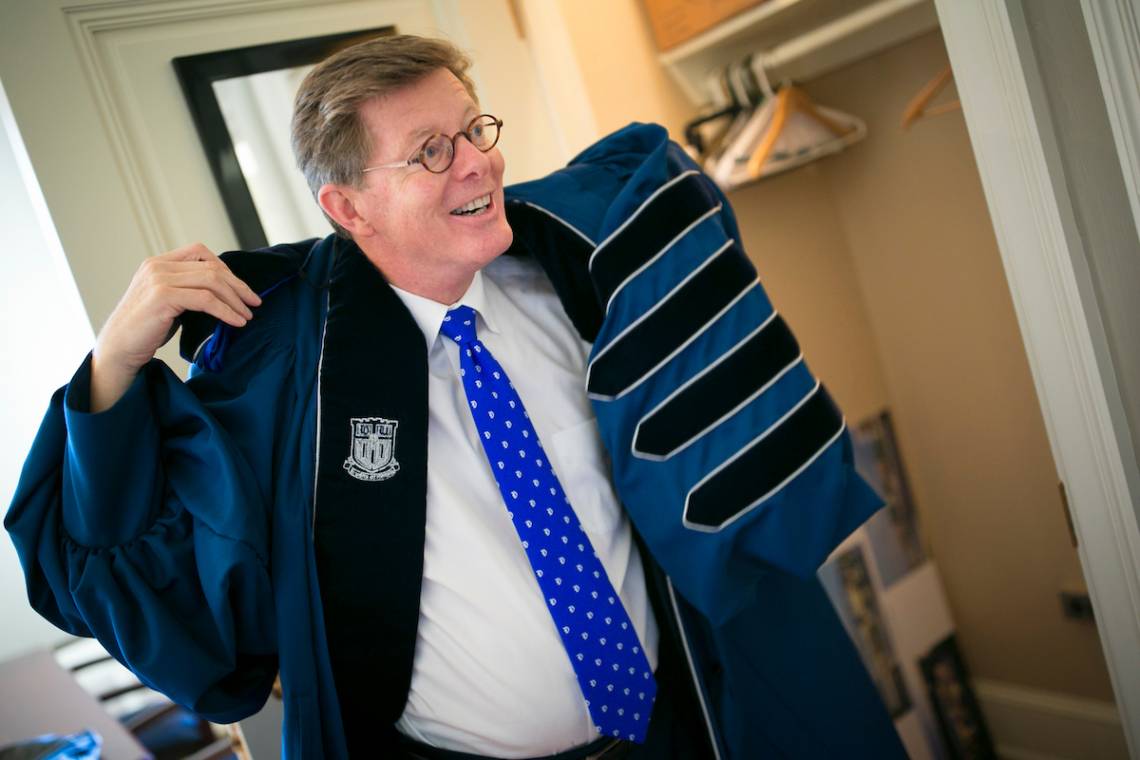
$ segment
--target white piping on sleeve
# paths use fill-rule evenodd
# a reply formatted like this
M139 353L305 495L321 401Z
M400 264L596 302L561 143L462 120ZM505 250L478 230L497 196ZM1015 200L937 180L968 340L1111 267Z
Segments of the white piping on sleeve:
M592 266L597 255L617 235L634 221L647 206L651 203L662 193L673 185L692 175L699 174L699 171L694 169L683 173L663 184L646 199L639 206L626 220L599 244L589 259L588 267L592 272Z
M596 400L611 401L622 397L637 387L704 333L714 323L759 284L759 280L754 280L688 338L648 371L614 396L587 392L588 397ZM625 328L606 345L593 359L587 367L586 384L588 390L594 364L614 346L631 330L666 303L678 290L735 242L729 240L667 294L651 309Z
M716 533L731 525L786 486L815 461L836 441L846 428L846 420L844 416L840 427L835 434L798 468L777 485L716 527L688 521L688 513L692 494L714 476L741 456L783 424L786 420L821 390L821 383L817 380L815 386L789 411L760 434L707 474L690 489L685 498L682 523L685 527L698 532Z
M663 256L668 250L697 226L704 221L719 212L723 205L719 203L711 208L691 223L664 246L660 250L628 276L616 287L607 301L604 313L608 313L614 299L623 288L635 277L644 271Z
M556 220L575 233L592 247L596 247L596 243L575 226L571 224L561 217L549 210L541 206L535 204L529 201L521 201L524 205L541 212Z
M769 389L789 372L802 362L804 358L801 352L795 359L783 368L770 380L728 411L676 448L664 455L650 454L639 450L631 443L631 454L638 458L651 461L664 461L680 453L726 420L734 415ZM636 442L641 426L652 413L639 420L634 432L634 442Z
M714 315L698 330L658 363L633 383L615 396L606 396L602 394L593 394L588 392L588 396L594 399L611 401L620 398L633 390L650 377L682 351L701 336L718 320L750 292L759 286L759 281L755 281L744 289L719 311ZM587 375L587 388L589 379L589 369Z

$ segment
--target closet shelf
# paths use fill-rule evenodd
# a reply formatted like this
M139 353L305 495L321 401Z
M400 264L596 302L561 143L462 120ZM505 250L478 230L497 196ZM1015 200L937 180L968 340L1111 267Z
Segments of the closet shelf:
M715 89L712 85L723 68L751 54L758 55L772 82L787 79L804 81L849 64L939 27L933 0L766 0L758 5L731 18L696 37L660 55L659 59L695 105L707 105Z

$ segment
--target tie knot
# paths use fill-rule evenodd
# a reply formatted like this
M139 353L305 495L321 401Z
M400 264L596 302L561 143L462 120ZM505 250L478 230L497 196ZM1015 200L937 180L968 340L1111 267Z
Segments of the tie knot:
M461 305L446 313L440 329L442 334L460 344L472 342L476 339L475 312L470 306Z

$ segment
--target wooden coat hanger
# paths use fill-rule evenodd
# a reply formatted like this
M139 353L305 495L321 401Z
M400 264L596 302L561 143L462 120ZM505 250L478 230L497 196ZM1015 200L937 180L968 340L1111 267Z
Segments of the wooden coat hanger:
M952 67L948 64L913 97L904 111L901 124L904 129L908 128L916 121L927 116L932 116L950 112L961 108L960 100L955 100L934 106L929 106L932 99L953 80Z
M853 127L841 124L819 111L803 91L793 85L787 84L780 89L776 96L775 111L770 125L755 149L748 163L747 170L749 175L753 177L759 176L790 116L797 111L805 114L824 126L839 138L853 131Z

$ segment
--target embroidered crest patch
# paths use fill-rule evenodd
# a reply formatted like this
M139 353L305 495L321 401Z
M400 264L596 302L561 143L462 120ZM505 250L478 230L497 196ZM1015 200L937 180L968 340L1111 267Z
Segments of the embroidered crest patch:
M379 481L391 478L399 471L399 464L395 457L396 434L399 422L374 416L363 418L351 418L350 423L351 434L350 453L342 466L353 477L363 481Z

